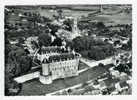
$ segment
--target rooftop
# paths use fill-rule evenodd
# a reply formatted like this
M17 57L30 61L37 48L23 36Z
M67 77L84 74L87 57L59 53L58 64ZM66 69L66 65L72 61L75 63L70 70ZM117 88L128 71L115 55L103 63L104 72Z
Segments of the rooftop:
M61 60L62 61L70 59L74 59L75 58L80 57L80 55L76 53L77 54L69 53L63 53L59 55L51 55L47 60L45 57L44 62L45 63L49 63L53 61L55 62L56 61L60 61Z
M41 48L41 52L43 53L46 52L44 53L49 52L61 52L63 49L61 47L57 46L51 46L47 47L43 47Z

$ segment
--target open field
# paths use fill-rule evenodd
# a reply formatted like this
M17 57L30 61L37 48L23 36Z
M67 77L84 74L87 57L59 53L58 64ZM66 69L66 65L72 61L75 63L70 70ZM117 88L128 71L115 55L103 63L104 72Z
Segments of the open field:
M104 24L108 26L111 25L124 24L132 24L132 17L131 16L133 15L129 14L119 13L121 14L107 15L102 15L104 14L96 16L91 19L94 20L104 22Z
M110 5L102 5L103 9L101 13L97 11L100 11L101 10L100 5L57 5L59 6L51 5L47 6L38 6L34 9L31 9L33 8L35 7L27 6L23 8L25 9L20 9L19 7L19 11L30 12L39 12L41 16L43 16L51 18L52 18L54 14L55 16L57 13L55 9L54 11L54 7L58 8L63 10L63 15L66 16L71 16L75 17L88 16L88 14L97 12L99 13L93 14L94 15L88 18L94 21L101 21L105 23L107 25L124 24L131 24L132 22L132 10L131 12L132 6L130 5L112 5L114 6ZM129 9L129 13L127 13L127 8Z
M103 13L98 13L94 15L89 18L90 19L94 21L99 21L103 22L107 25L125 24L131 24L132 22L132 15L130 10L128 14L127 15L127 11L126 13L123 5L122 7L117 6L109 7L110 6L105 6L102 12ZM63 15L66 16L80 17L81 16L88 16L88 14L93 13L94 13L100 10L100 8L99 8L100 6L84 6L80 9L78 6L74 7L73 5L72 9L73 8L72 10L68 9L63 9ZM55 14L56 14L56 11L47 9L41 9L43 10L38 10L38 11L42 16L51 17ZM82 10L83 9L85 10Z

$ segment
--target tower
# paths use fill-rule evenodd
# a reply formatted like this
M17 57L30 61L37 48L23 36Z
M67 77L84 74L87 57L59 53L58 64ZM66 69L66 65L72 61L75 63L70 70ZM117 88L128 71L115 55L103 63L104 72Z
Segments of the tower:
M73 35L72 34L73 38L74 38L78 36L79 36L79 34L77 24L78 20L76 16L73 20L73 25L72 29Z
M74 18L73 25L73 33L76 34L77 34L77 18Z
M103 11L103 5L100 5L100 13L104 12Z

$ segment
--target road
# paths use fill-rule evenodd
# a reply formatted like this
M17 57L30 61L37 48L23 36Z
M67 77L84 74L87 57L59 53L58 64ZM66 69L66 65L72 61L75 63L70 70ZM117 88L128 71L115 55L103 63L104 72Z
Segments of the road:
M80 61L84 63L90 67L93 68L91 67L98 66L99 63L101 63L105 65L107 65L113 63L113 57L110 57L105 59L97 61L92 61L81 58Z

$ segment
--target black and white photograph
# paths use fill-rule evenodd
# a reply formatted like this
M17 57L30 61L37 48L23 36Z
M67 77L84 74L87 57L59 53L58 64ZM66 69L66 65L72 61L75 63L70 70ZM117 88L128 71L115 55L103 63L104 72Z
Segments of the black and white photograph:
M78 96L91 95L89 96L100 95L132 95L132 4L65 4L61 4L57 5L56 4L52 5L5 5L4 8L4 73L4 92L3 90L5 96Z

